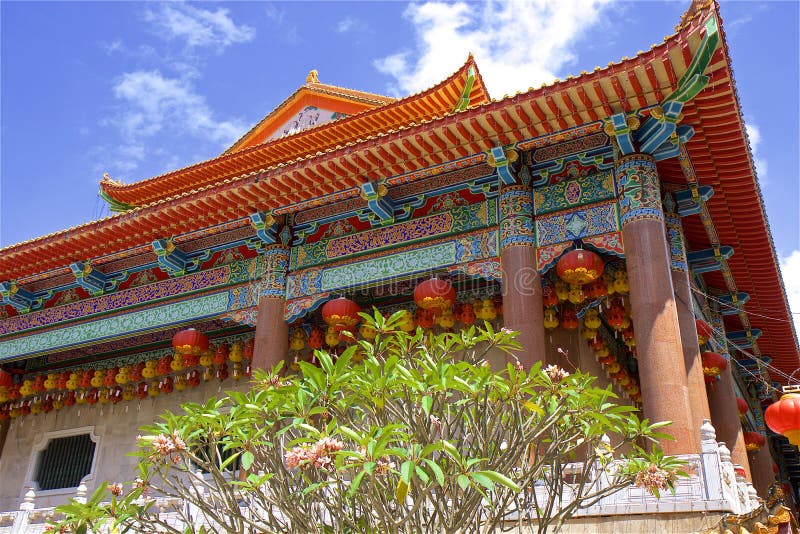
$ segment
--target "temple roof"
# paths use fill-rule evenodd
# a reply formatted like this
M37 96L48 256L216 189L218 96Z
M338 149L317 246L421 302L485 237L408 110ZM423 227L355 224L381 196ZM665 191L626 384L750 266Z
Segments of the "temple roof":
M115 212L146 205L243 174L329 150L336 147L383 134L415 122L422 122L453 112L460 104L462 97L467 97L462 107L471 107L488 102L489 96L471 55L463 66L442 82L422 92L399 100L319 83L315 71L309 74L306 83L269 114L221 156L158 176L130 184L123 184L105 177L100 181L101 195L108 200ZM306 129L288 131L286 135L272 137L279 128L309 106L346 116ZM466 87L469 94L463 95Z
M389 185L409 182L446 170L453 160L483 161L488 148L527 140L522 148L551 144L560 140L602 130L604 121L614 114L655 106L675 91L699 47L709 18L718 16L716 3L694 2L674 34L649 50L606 67L495 101L488 101L478 75L467 109L454 110L455 90L465 84L472 60L451 77L428 91L299 133L247 148L160 177L113 189L121 200L147 202L146 206L0 250L0 280L15 279L21 284L68 271L68 262L91 257L97 267L120 251L132 254L147 251L151 241L173 234L179 244L181 235L245 217L260 209L288 213L359 195L358 186L371 177L389 177ZM772 356L774 365L788 373L797 369L800 357L735 89L727 46L723 37L704 73L710 80L707 86L683 107L684 123L694 126L695 135L686 145L701 185L712 185L716 194L707 202L720 244L734 246L735 254L727 261L739 290L750 294L751 300L744 309L762 310L751 315L751 326L765 331L758 343L762 353ZM708 231L696 215L683 218L690 249L709 248ZM664 182L687 183L675 159L658 163ZM717 272L704 275L709 285L724 289L724 281ZM726 326L736 329L738 317L728 316ZM323 148L309 152L306 143ZM376 125L376 116L386 122Z

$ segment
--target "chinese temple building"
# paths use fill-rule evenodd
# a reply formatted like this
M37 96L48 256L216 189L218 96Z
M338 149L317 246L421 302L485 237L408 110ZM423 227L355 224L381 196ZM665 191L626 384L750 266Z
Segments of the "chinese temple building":
M340 349L348 341L322 317L322 305L333 301L343 316L357 309L406 310L406 325L443 331L485 321L519 331L520 364L552 363L589 372L652 421L673 421L666 431L677 439L661 444L667 453L705 459L711 453L726 474L719 490L731 504L707 505L704 511L746 513L760 502L747 488L764 498L775 482L795 501L800 483L800 454L786 439L766 428L763 412L800 364L800 355L753 164L718 8L713 1L694 1L671 37L632 58L501 99L490 98L473 57L438 84L415 95L396 99L321 83L313 70L302 85L225 152L215 158L137 182L122 183L104 175L99 189L114 215L0 249L0 511L61 504L82 484L90 490L104 480L130 480L135 460L122 455L134 446L137 428L168 408L246 386L251 369L313 360L314 348ZM414 287L434 276L452 285L457 302L436 317L414 304ZM179 331L190 350L176 354L171 340ZM770 319L747 309L771 310ZM708 503L723 500L687 494Z

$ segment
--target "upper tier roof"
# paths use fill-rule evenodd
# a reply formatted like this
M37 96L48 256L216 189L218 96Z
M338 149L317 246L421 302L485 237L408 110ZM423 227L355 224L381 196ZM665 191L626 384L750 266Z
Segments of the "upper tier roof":
M151 241L173 234L180 244L180 235L245 217L256 211L274 209L281 213L295 212L316 205L358 196L358 186L369 177L390 177L390 184L416 180L429 175L421 170L430 167L443 171L447 162L466 157L480 162L483 150L537 137L532 143L552 144L566 130L582 127L584 133L602 130L602 121L618 112L630 112L660 103L676 89L704 35L704 22L718 15L715 3L695 1L673 36L634 57L579 76L460 111L449 110L424 120L416 116L383 131L290 160L260 165L262 147L268 155L274 141L193 166L195 175L211 177L201 186L155 201L147 206L18 244L0 250L0 280L16 279L21 284L69 272L68 262L93 258L92 264L100 267L120 250L130 254L149 252ZM687 146L701 185L711 185L716 192L707 203L721 244L734 246L735 253L728 261L739 290L750 294L751 326L765 331L758 344L763 354L772 355L774 364L789 374L800 364L797 344L749 148L733 79L729 53L723 36L704 74L710 78L708 85L683 108L684 123L694 126L696 133ZM706 230L696 215L683 220L691 250L710 247ZM411 101L412 97L283 139L310 137L319 131ZM686 184L680 168L675 159L658 163L663 181ZM240 153L251 154L252 170L240 172L225 167L227 158ZM722 289L726 285L717 274L704 275L711 285ZM725 320L733 330L739 318L732 315Z
M101 195L108 200L115 211L125 211L133 207L146 206L160 200L220 182L239 175L322 152L412 124L426 121L453 112L459 104L465 90L471 84L466 101L460 104L464 107L471 107L489 102L489 96L471 54L466 63L453 74L437 85L419 93L399 100L319 83L315 71L309 74L306 83L268 115L221 156L158 176L129 184L123 184L106 176L100 181ZM278 128L310 106L347 116L317 126L276 136Z

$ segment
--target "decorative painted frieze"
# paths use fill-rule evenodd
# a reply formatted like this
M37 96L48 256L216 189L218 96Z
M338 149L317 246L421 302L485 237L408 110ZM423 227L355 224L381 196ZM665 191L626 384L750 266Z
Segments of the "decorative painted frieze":
M616 171L617 186L620 193L620 219L623 226L632 221L646 219L663 220L663 212L661 202L660 184L655 161L653 157L646 154L635 153L623 157L618 160Z
M191 292L258 279L263 271L263 258L258 257L246 260L238 261L216 268L176 278L172 278L98 297L68 303L59 307L48 308L24 315L7 318L0 323L0 336L31 329L54 325L61 322L86 318L94 315L116 311Z
M308 244L292 247L290 269L294 270L345 258L354 255L381 250L394 246L456 233L466 232L496 224L496 200L492 199L485 202L468 205L454 206L447 211L384 227L346 235L335 231L332 237Z
M557 212L536 218L537 246L541 247L553 244L611 232L619 231L619 225L617 211L617 202L611 201Z
M530 188L521 184L508 187L502 187L499 199L499 213L500 245L502 249L513 246L535 246L536 242L533 221L533 205Z
M608 172L584 176L547 186L535 188L533 192L534 208L535 215L539 215L605 200L615 198L616 194L614 183L613 172Z
M462 234L439 243L420 247L414 246L406 246L382 255L358 261L352 261L328 267L307 269L288 275L286 299L294 299L324 292L329 292L359 285L373 284L386 280L482 259L498 256L497 230L490 230Z
M107 318L39 333L35 333L6 341L0 341L0 360L27 355L32 355L49 350L60 349L155 329L161 329L173 324L210 317L228 311L229 295L228 290L218 293L197 297L165 305L132 312Z

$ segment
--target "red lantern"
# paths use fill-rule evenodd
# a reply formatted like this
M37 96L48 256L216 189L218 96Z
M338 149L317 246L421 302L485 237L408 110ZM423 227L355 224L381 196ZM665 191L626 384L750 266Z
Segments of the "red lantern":
M418 309L416 313L414 318L417 325L425 329L433 328L435 324L435 316L433 311L428 309Z
M230 352L229 345L225 343L221 343L217 348L214 354L212 359L213 363L217 365L221 365L226 362Z
M166 377L159 382L159 388L161 392L167 394L172 392L174 386L172 377Z
M718 353L706 351L701 354L704 375L712 377L717 376L727 368L728 363L725 357Z
M559 301L558 297L552 284L548 281L543 281L542 293L543 297L543 303L544 307L553 307L557 305Z
M1 369L0 370L0 387L10 387L13 383L13 379L11 374Z
M740 416L740 417L745 415L749 410L749 408L748 404L745 399L738 397L737 396L736 400L738 412Z
M698 337L698 342L701 346L706 344L713 333L713 329L708 323L701 319L696 319L695 323Z
M587 294L590 298L595 299L600 298L607 295L608 291L605 283L602 278L598 278L598 279L591 283L586 289Z
M209 348L209 342L207 337L201 332L193 328L189 328L176 333L173 338L173 346L176 352L183 354L199 354Z
M746 451L754 451L759 449L766 444L766 439L764 435L758 432L743 432L745 444Z
M324 333L322 329L317 326L311 328L307 343L310 348L315 350L319 349L323 346L324 340Z
M614 329L619 331L623 329L626 322L626 317L623 309L615 308L611 308L607 314L606 319L609 325Z
M352 327L358 324L360 320L358 315L362 309L356 303L346 298L342 297L328 301L322 306L322 316L325 323L331 326L341 326Z
M414 291L414 299L418 307L425 310L429 310L436 315L440 314L447 309L451 309L456 300L456 292L452 285L448 281L439 279L434 277L417 285Z
M787 393L782 396L780 400L770 405L766 410L764 416L768 427L775 432L783 435L789 439L790 443L796 446L800 446L800 394L796 393Z
M476 321L476 317L472 303L463 303L461 307L460 313L458 319L465 325L471 325Z
M558 261L556 266L557 276L569 284L582 285L592 282L597 279L602 275L604 267L602 259L596 254L588 250L574 249L563 255Z
M575 308L570 306L564 306L561 312L560 323L563 328L567 330L573 330L578 327L578 323L577 314Z

